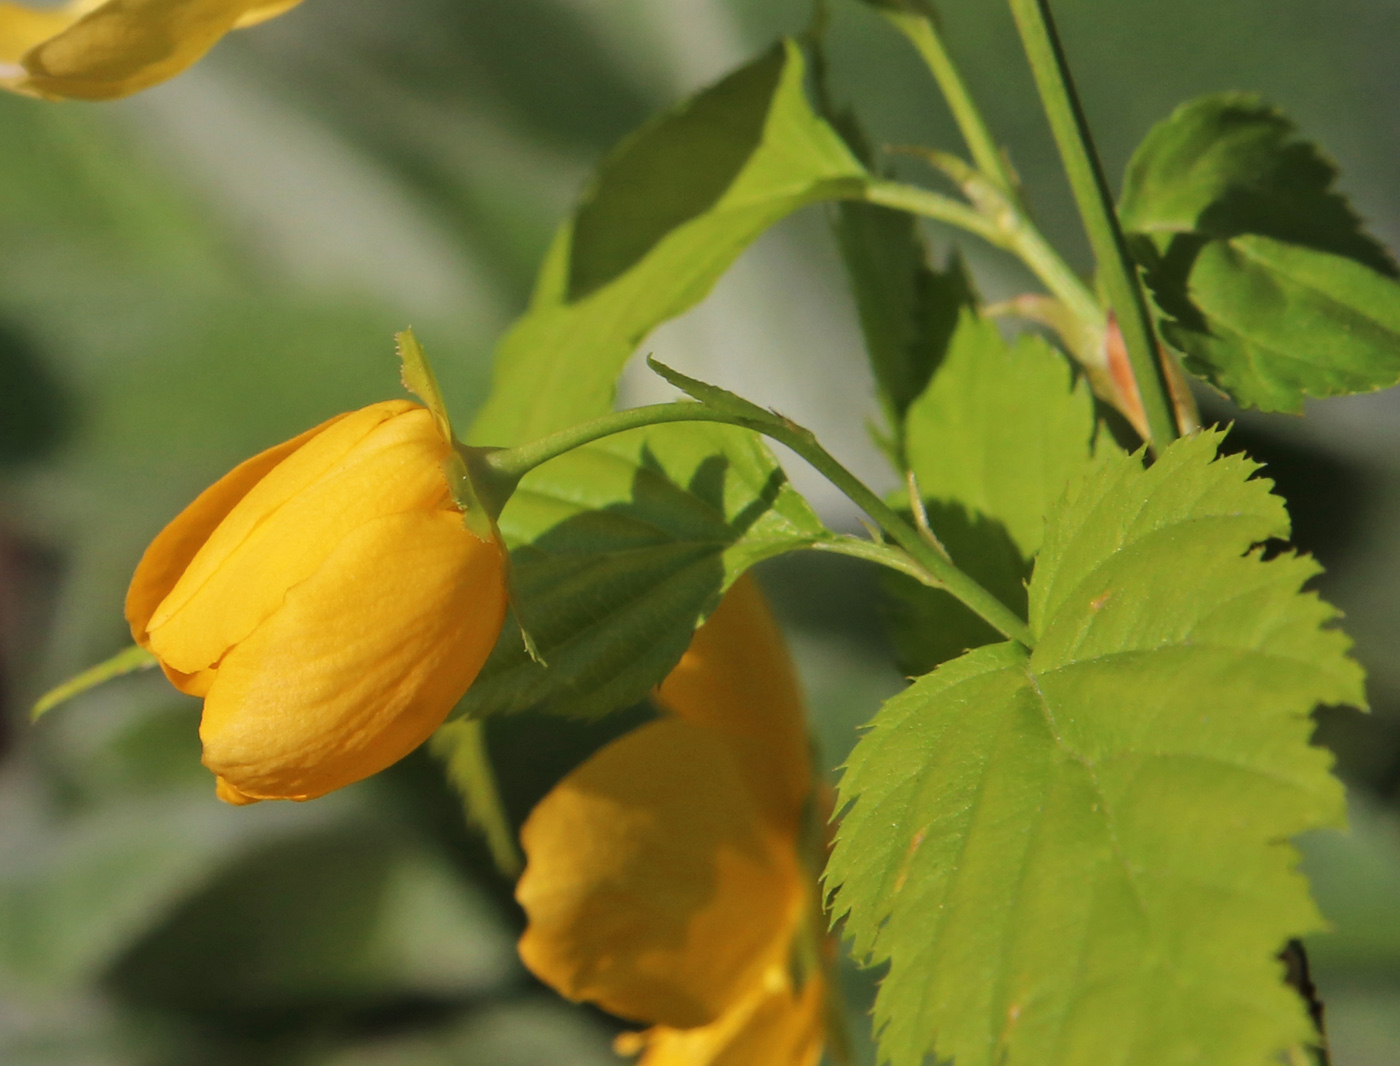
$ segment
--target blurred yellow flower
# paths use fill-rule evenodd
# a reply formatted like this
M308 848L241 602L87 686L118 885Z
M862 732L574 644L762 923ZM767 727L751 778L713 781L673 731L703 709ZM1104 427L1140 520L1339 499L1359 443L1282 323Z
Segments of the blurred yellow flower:
M428 739L473 681L501 631L506 607L506 555L500 542L471 533L451 496L443 466L451 451L429 411L408 401L389 401L339 416L238 466L199 496L151 544L135 570L125 611L136 642L154 654L176 688L205 699L200 729L204 762L217 776L218 795L229 802L314 798L380 771Z
M528 862L516 892L530 922L520 942L520 954L533 973L571 999L592 1001L615 1014L652 1025L619 1041L620 1051L645 1051L641 1066L810 1066L820 1057L826 1033L825 938L815 882L800 841L812 817L813 778L799 688L778 627L756 585L746 577L734 585L657 693L661 717L606 746L558 784L533 811L520 834Z
M197 61L228 31L272 18L296 6L301 0L74 0L60 7L41 9L0 0L0 87L30 95L49 98L110 99L132 94L176 75Z

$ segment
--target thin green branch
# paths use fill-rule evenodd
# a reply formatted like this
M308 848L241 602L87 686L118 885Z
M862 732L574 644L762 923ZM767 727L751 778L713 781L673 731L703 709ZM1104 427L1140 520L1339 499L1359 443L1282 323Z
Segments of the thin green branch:
M856 536L840 535L813 543L812 550L851 557L879 564L902 573L929 587L944 588L944 584L897 546Z
M980 213L992 221L1001 235L1001 246L1016 255L1066 307L1080 321L1082 330L1100 340L1099 349L1089 361L1102 366L1106 361L1101 342L1106 326L1106 313L1097 296L1051 245L1018 202L961 159L947 153L911 148L955 182Z
M915 528L824 449L809 430L757 406L653 363L653 367L682 389L691 386L706 393L708 403L683 401L635 408L600 417L522 446L504 450L468 449L476 476L490 485L477 487L483 496L504 498L530 469L585 444L626 430L668 423L701 421L739 426L763 434L789 447L828 479L881 527L932 579L1007 637L1029 647L1034 644L1027 624L986 589L927 544Z
M1053 21L1048 0L1009 0L1041 98L1126 346L1145 412L1151 447L1157 451L1178 436L1165 373L1158 356L1153 321L1137 270L1119 224L1111 194Z
M662 424L686 421L737 424L735 418L688 400L626 409L583 422L531 442L506 449L468 449L474 470L492 482L492 497L508 496L525 474L542 464L594 441L633 429Z
M915 528L821 447L811 431L785 420L783 428L750 426L790 448L821 473L869 516L902 548L937 579L948 592L1007 637L1028 647L1033 647L1034 641L1027 624L997 598L925 541Z
M1015 198L1018 183L1004 155L995 141L961 74L948 52L932 16L884 7L880 13L906 36L926 63L946 101L962 136L979 170L1007 194Z
M866 202L907 212L938 221L963 229L999 247L1005 248L1004 235L996 223L973 207L949 196L890 180L872 179L864 184L856 197Z
M921 152L958 182L978 206L971 207L942 194L891 181L872 181L865 186L864 200L959 227L1016 256L1071 313L1090 342L1076 345L1075 354L1088 365L1099 367L1106 364L1103 342L1107 315L1095 295L1047 241L1027 215L1011 199L960 160L961 169L952 167L953 157Z

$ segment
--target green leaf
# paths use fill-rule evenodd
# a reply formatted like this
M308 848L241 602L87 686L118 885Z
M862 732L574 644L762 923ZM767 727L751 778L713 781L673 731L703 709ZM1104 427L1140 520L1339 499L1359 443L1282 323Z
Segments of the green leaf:
M945 271L935 271L928 266L928 254L914 215L873 205L847 202L838 205L833 222L859 316L866 347L888 421L898 445L904 414L922 392L950 345L962 308L975 304L977 299L960 257L952 255Z
M946 357L921 395L910 406L905 426L906 450L933 528L955 562L1012 608L1024 614L1031 560L1040 547L1046 514L1071 478L1083 472L1094 456L1097 425L1092 397L1083 379L1076 381L1067 361L1038 336L1024 335L1008 345L995 325L967 308L962 313ZM966 649L1000 639L996 632L950 596L895 573L881 576L892 597L890 628L902 670L919 675ZM1099 447L1117 451L1110 441Z
M1242 405L1282 411L1301 412L1304 398L1372 391L1400 382L1400 333L1396 329L1400 298L1396 265L1388 252L1367 233L1346 199L1333 189L1337 168L1311 144L1298 138L1292 122L1251 95L1223 94L1188 103L1150 132L1129 165L1121 209L1123 221L1164 318L1163 335L1186 356L1186 367L1215 384Z
M1194 258L1187 282L1191 304L1162 325L1165 338L1185 354L1187 368L1212 382L1242 405L1269 411L1302 412L1304 399L1369 392L1400 383L1400 284L1353 260L1257 235L1207 243ZM1162 305L1176 306L1168 296Z
M1252 95L1226 92L1183 104L1166 120L1153 128L1135 153L1127 170L1120 212L1125 231L1158 237L1159 248L1166 249L1162 238L1177 234L1195 234L1220 239L1255 233L1349 258L1392 276L1397 272L1389 252L1362 230L1362 223L1343 196L1332 189L1338 173L1334 163L1312 144L1299 138L1293 122Z
M1315 704L1364 701L1362 678L1330 606L1300 587L1319 570L1312 560L1285 552L1267 561L1254 545L1289 533L1284 504L1244 457L1214 458L1222 434L1207 432L1173 443L1147 471L1136 457L1118 456L1096 465L1051 512L1029 594L1034 652L1006 643L977 649L929 674L885 705L847 763L840 789L844 817L826 877L859 956L890 964L875 1009L883 1057L897 1066L918 1066L929 1053L962 1066L1065 1066L1084 1063L1261 1065L1310 1036L1310 1023L1275 957L1287 939L1323 928L1288 837L1344 819L1343 789L1329 773L1330 755L1308 744Z
M787 64L783 48L777 48L629 136L605 159L575 214L570 247L567 300L574 303L629 271L670 232L713 209L744 168L763 139L769 110Z
M462 799L466 821L482 834L498 872L510 880L518 878L524 865L509 816L500 793L487 742L485 723L479 720L464 718L443 724L432 736L429 745L433 754L443 761L447 777Z
M829 535L758 438L747 430L697 423L653 427L611 437L550 461L527 478L502 515L501 529L512 549L512 580L520 622L533 636L548 667L534 661L517 641L503 638L458 710L477 718L535 707L558 715L597 716L635 703L660 681L685 651L694 629L716 605L722 593L745 569L764 558L807 546Z
M1008 345L996 324L964 309L943 366L909 410L907 432L910 465L926 499L962 504L971 511L1002 523L1026 560L1039 551L1047 512L1063 492L1068 479L1082 472L1091 455L1097 426L1091 393L1083 380L1076 381L1068 361L1039 336L1024 334Z
M717 412L739 417L753 422L771 424L784 424L783 418L728 390L692 377L676 370L649 356L646 361L649 368L669 383L701 404Z
M741 251L766 228L806 204L851 193L865 181L866 173L832 128L814 113L804 94L805 63L797 46L788 40L699 96L641 129L608 159L575 218L560 231L543 266L531 306L498 347L493 392L467 438L473 443L504 446L527 441L610 410L616 377L642 338L659 324L697 304Z

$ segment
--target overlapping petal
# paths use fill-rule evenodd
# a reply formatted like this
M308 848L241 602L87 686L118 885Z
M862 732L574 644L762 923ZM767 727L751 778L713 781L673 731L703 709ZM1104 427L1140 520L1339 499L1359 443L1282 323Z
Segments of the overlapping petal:
M282 607L226 655L208 691L200 731L206 765L218 775L225 799L313 798L385 769L421 744L441 723L479 671L501 628L505 597L502 560L496 545L476 540L453 510L397 514L371 521L350 533L309 578L289 590Z
M13 2L0 2L0 86L34 96L99 100L129 95L174 76L196 62L228 31L277 16L297 5L301 0L74 0L61 8L44 10Z
M450 493L443 466L451 451L428 410L407 401L388 401L339 417L243 463L202 494L155 539L139 564L127 598L127 613L136 641L154 653L177 688L206 699L201 727L205 763L217 775L219 796L235 804L270 798L309 799L375 773L406 755L437 728L480 670L502 626L507 602L505 552L498 539L472 532Z
M819 1058L825 1037L826 983L820 967L798 962L821 955L801 938L813 938L814 874L803 861L799 841L813 785L799 688L778 627L756 585L746 578L735 584L656 695L662 717L608 745L569 775L538 805L521 831L528 863L516 893L530 920L519 950L532 971L564 994L652 1026L621 1041L623 1050L644 1051L643 1066L810 1066Z
M787 964L776 962L767 967L761 978L713 1024L693 1029L658 1027L641 1033L627 1034L618 1041L618 1049L625 1053L645 1052L637 1066L816 1066L826 1041L827 983L820 972L810 973L799 989Z
M625 1018L685 1028L710 1024L757 982L802 903L802 884L794 853L763 821L757 801L723 736L689 722L665 719L649 724L606 747L558 785L535 809L521 838L530 862L516 892L531 921L519 948L530 969L571 998L592 1001Z
M191 673L208 667L280 607L287 589L311 576L349 532L381 516L450 507L447 485L441 469L450 447L436 435L429 412L406 401L389 401L357 411L328 426L278 464L232 508L200 548L144 626L150 649L175 669Z
M794 833L813 782L802 693L780 629L755 581L745 576L733 585L707 623L697 630L687 651L656 692L658 702L673 715L719 732L745 775L746 780L765 813L782 832Z

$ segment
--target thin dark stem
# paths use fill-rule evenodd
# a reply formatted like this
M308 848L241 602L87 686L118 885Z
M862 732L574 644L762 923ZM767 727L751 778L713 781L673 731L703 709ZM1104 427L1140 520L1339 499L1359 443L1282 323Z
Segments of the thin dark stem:
M1044 107L1124 340L1146 418L1150 445L1156 452L1179 435L1170 399L1170 390L1158 352L1152 317L1137 270L1118 221L1112 197L1055 27L1048 0L1009 0Z

